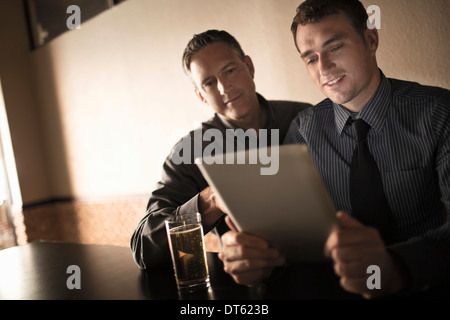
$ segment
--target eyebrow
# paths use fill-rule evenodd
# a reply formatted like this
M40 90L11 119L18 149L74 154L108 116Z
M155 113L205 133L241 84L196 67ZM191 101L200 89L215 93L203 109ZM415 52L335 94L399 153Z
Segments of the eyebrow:
M340 34L335 35L326 41L322 44L322 48L324 48L330 44L336 41L338 41L345 37L345 35L344 33L340 33ZM312 54L313 52L313 50L307 50L306 52L302 53L301 54L301 58L304 59L308 56Z
M221 71L224 71L230 67L230 66L235 65L237 64L233 61L231 62L230 62L227 64L222 68L221 67Z

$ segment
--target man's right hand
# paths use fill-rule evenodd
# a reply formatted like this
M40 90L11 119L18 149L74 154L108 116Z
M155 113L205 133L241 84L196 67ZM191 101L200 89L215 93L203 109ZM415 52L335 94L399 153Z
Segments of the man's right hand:
M213 226L226 212L226 211L223 205L210 187L208 187L199 193L199 202L198 204L200 213L202 217L202 222L206 225Z
M236 283L252 286L260 283L270 275L274 268L285 264L285 258L279 250L270 247L268 242L261 238L243 233L237 231L228 216L224 219L231 230L222 236L222 251L218 254L224 265L224 270L231 275Z

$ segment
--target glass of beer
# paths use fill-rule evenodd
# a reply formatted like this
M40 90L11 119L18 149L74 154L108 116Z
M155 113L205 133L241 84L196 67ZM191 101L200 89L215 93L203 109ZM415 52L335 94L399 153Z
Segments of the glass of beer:
M178 290L186 292L196 291L210 287L210 281L205 249L203 231L201 220L201 215L198 213L193 214L179 215L165 221L169 244L174 270Z

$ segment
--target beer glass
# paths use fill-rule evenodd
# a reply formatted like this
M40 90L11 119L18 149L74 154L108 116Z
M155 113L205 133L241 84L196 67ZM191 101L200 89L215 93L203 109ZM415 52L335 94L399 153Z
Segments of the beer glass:
M198 213L175 216L165 221L169 244L173 265L178 290L185 292L190 292L199 290L210 287L210 281L205 249L203 231L201 220L201 215Z

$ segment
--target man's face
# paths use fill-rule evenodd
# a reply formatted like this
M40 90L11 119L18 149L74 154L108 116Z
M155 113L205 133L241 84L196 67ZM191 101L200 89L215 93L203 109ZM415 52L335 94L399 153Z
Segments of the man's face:
M251 59L247 56L243 62L239 57L229 46L224 43L219 42L206 46L194 55L191 60L191 76L195 83L197 96L205 103L211 106L215 112L221 115L234 124L239 125L250 117L254 116L258 112L259 106L253 79L254 75L254 69Z
M369 101L377 89L379 82L379 73L376 61L375 55L378 44L378 34L376 29L367 29L364 35L366 44L353 27L347 17L343 14L336 14L323 18L320 22L308 24L304 26L299 25L296 36L297 44L310 76L323 93L334 102L342 105L352 111L359 112Z

